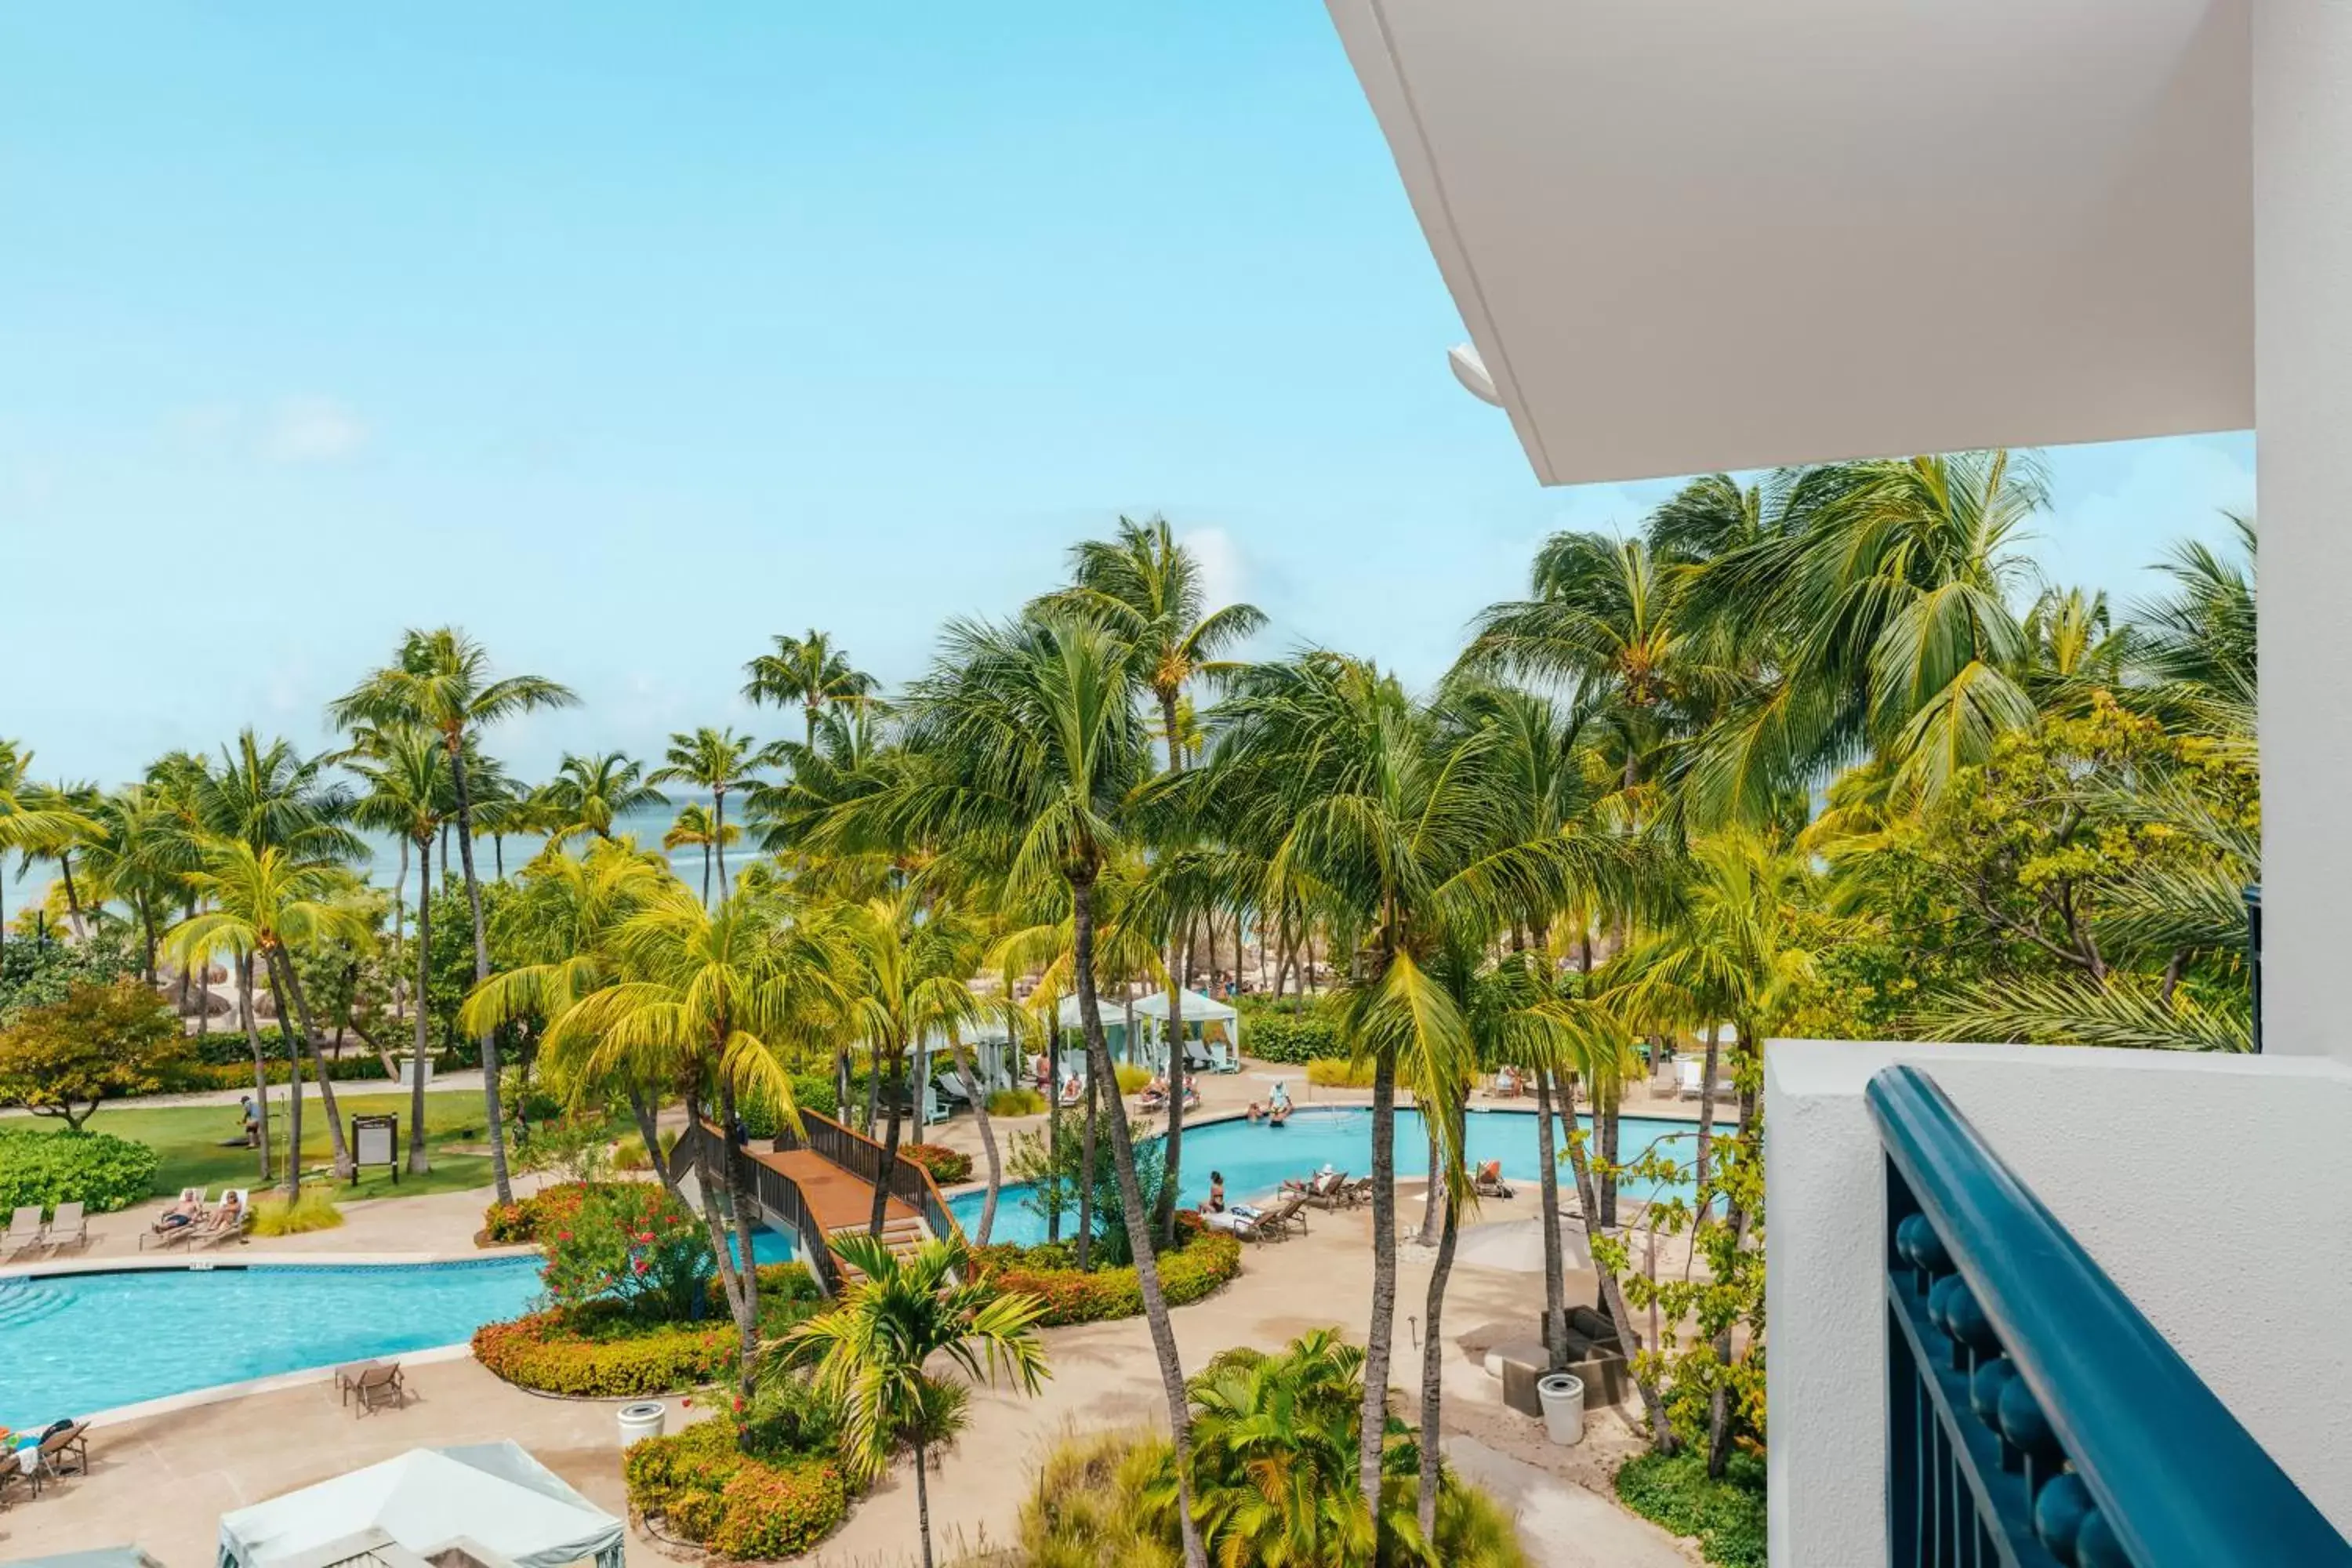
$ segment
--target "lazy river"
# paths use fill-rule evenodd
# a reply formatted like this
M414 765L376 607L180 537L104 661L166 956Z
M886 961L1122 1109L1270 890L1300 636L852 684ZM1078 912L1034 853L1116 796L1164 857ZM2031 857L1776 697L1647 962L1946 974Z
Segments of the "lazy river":
M1223 1173L1227 1203L1260 1201L1278 1191L1283 1180L1306 1175L1328 1164L1359 1177L1370 1173L1371 1116L1365 1107L1301 1107L1282 1128L1234 1119L1184 1129L1180 1204L1194 1207L1206 1200L1212 1171ZM1527 1111L1473 1110L1465 1119L1470 1165L1499 1159L1504 1174L1515 1184L1537 1182L1540 1166L1535 1117ZM1691 1121L1625 1117L1619 1121L1619 1158L1630 1164L1660 1139L1680 1139L1661 1147L1686 1163L1696 1125ZM1033 1191L1029 1184L1008 1184L1002 1191L991 1240L1026 1243L1045 1240L1045 1216L1026 1201ZM1426 1178L1429 1162L1425 1131L1419 1111L1406 1108L1396 1112L1395 1161L1400 1180ZM985 1194L971 1191L949 1200L949 1205L968 1233L976 1231ZM1630 1181L1621 1184L1621 1194L1638 1201L1656 1194L1658 1184ZM1572 1178L1562 1169L1563 1193L1572 1192ZM1075 1209L1065 1214L1065 1236L1075 1222Z

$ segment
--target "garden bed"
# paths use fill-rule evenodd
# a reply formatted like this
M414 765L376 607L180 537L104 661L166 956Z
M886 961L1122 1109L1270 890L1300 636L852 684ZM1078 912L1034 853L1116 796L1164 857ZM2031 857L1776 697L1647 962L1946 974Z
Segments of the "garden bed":
M483 1326L472 1338L473 1353L487 1369L509 1383L532 1391L572 1397L608 1398L677 1394L708 1386L732 1374L740 1353L740 1338L715 1289L709 1317L690 1321L641 1322L595 1304L544 1310ZM760 1267L762 1335L772 1337L817 1309L822 1298L805 1268L797 1262Z
M640 1517L658 1519L668 1533L732 1560L770 1560L804 1553L837 1529L848 1511L849 1489L837 1463L822 1454L792 1452L746 1453L733 1418L719 1414L676 1434L642 1440L626 1450L625 1474L631 1510Z
M1048 1327L1119 1320L1142 1314L1143 1307L1139 1276L1134 1266L1105 1267L1083 1273L1075 1267L1075 1249L1069 1243L1049 1243L1028 1247L1004 1243L973 1250L974 1265L982 1276L1004 1291L1033 1293L1046 1303L1040 1323ZM1161 1287L1170 1306L1187 1306L1213 1293L1240 1273L1242 1247L1236 1237L1205 1229L1194 1214L1179 1213L1176 1247L1160 1255Z

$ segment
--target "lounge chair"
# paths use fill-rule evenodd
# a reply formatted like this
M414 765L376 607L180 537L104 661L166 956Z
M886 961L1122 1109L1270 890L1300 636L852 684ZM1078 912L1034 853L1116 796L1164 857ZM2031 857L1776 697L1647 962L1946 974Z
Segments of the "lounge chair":
M1479 1167L1474 1178L1474 1190L1477 1196L1508 1200L1515 1196L1514 1191L1502 1176L1499 1159L1487 1162Z
M0 1237L0 1256L13 1256L42 1245L46 1233L39 1205L16 1207L5 1237Z
M1187 1041L1184 1047L1184 1058L1188 1073L1200 1073L1216 1070L1214 1062L1207 1051L1194 1042Z
M83 1202L66 1202L58 1205L48 1227L47 1245L53 1250L68 1245L86 1246L89 1240Z
M1085 1087L1084 1079L1066 1081L1057 1102L1061 1108L1075 1108L1084 1103Z
M166 1247L184 1242L204 1226L205 1189L198 1187L184 1187L173 1205L173 1209L193 1200L198 1206L198 1217L187 1223L167 1226L163 1222L172 1211L167 1210L165 1215L160 1215L138 1239L138 1248L143 1250L151 1247Z
M67 1462L72 1460L74 1472L88 1475L87 1422L77 1422L53 1432L40 1442L37 1475L57 1479L67 1473Z
M1350 1190L1347 1173L1332 1172L1318 1179L1305 1194L1307 1203L1329 1210L1335 1210L1350 1201L1348 1195Z
M1294 1227L1302 1235L1307 1229L1304 1215L1307 1195L1302 1193L1293 1193L1271 1207L1263 1210L1237 1211L1243 1223L1239 1233L1246 1239L1285 1239Z
M1370 1203L1374 1183L1371 1176L1368 1175L1347 1184L1341 1188L1339 1196L1342 1206L1357 1206Z
M1677 1058L1675 1064L1678 1098L1684 1100L1698 1100L1704 1096L1704 1065L1702 1061L1691 1058Z
M399 1363L369 1361L339 1367L336 1375L340 1402L347 1404L352 1396L357 1395L362 1414L372 1413L381 1403L390 1402L396 1407L404 1405L404 1387Z
M189 1228L199 1230L191 1245L200 1247L209 1247L227 1240L240 1238L252 1221L252 1206L249 1191L246 1189L225 1189L220 1203L214 1207L210 1218L201 1226Z

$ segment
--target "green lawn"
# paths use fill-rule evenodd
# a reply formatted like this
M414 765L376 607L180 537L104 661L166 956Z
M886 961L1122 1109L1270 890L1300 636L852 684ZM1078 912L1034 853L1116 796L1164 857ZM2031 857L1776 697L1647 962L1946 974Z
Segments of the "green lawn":
M90 1123L91 1129L151 1145L161 1157L154 1190L162 1195L173 1195L184 1186L253 1185L257 1178L257 1153L241 1143L223 1144L240 1136L240 1109L235 1106L102 1108ZM485 1139L482 1096L473 1089L426 1094L426 1134L433 1170L422 1178L405 1174L410 1096L398 1090L389 1092L337 1094L346 1130L352 1114L396 1114L400 1117L404 1171L396 1186L384 1167L366 1168L356 1186L337 1184L338 1197L363 1198L428 1194L484 1186L491 1181L488 1154L451 1152L450 1144L479 1149ZM305 1169L325 1169L331 1155L320 1101L310 1097L303 1105ZM270 1093L270 1121L273 1139L282 1155L287 1131L287 1106L282 1088Z

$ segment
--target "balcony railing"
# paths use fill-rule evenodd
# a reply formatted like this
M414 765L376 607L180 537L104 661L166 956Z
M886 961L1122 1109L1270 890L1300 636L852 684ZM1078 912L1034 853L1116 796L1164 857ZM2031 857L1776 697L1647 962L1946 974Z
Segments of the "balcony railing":
M2004 1164L1926 1073L1901 1065L1879 1072L1866 1096L1886 1153L1887 1454L1886 1495L1889 1560L1897 1568L2000 1565L2003 1568L2352 1568L2352 1548L2064 1228Z

